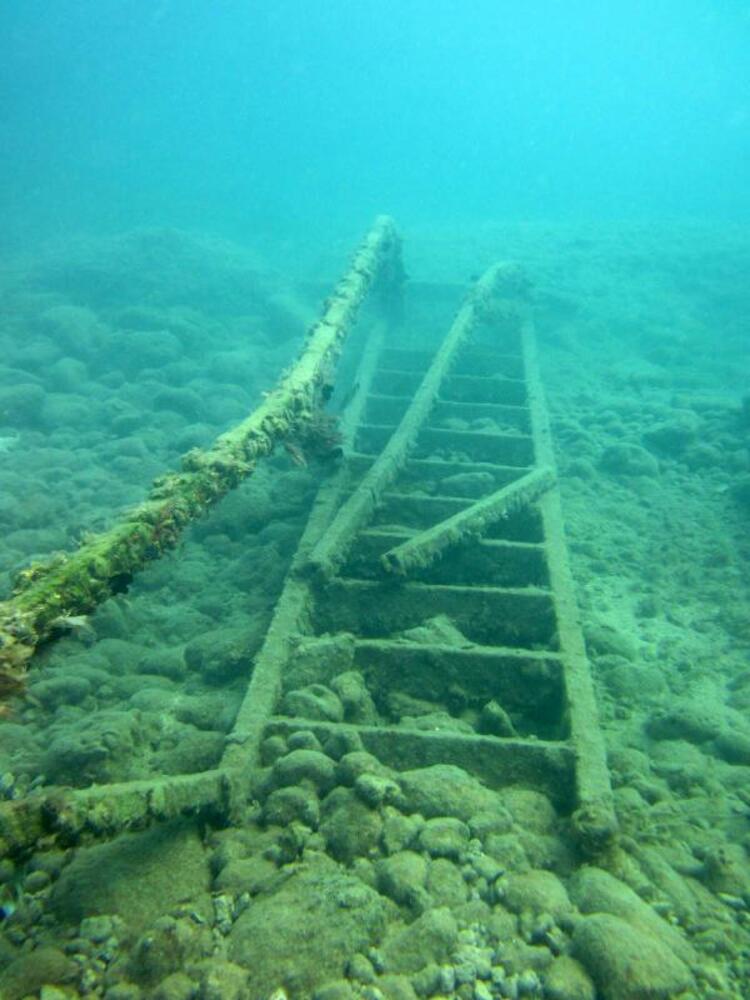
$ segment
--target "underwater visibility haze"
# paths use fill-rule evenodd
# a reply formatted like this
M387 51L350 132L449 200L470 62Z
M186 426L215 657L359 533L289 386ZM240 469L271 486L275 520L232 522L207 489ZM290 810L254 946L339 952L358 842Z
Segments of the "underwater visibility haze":
M258 226L292 232L313 224L325 243L326 228L351 230L378 211L389 211L403 223L508 218L747 218L748 135L747 4L736 2L647 3L535 2L519 6L491 0L333 3L172 0L153 2L27 2L2 4L2 184L5 234L23 243L32 235L174 224L249 238Z
M462 0L215 0L0 0L0 998L183 1000L493 1000L740 1000L750 993L750 4L743 1Z

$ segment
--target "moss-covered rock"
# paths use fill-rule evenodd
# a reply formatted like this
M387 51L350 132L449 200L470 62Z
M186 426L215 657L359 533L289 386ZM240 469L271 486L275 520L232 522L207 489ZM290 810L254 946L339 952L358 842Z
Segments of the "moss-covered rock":
M210 882L208 859L196 829L188 823L173 823L140 833L123 835L114 841L79 850L74 859L64 870L51 895L51 911L62 924L75 925L89 915L117 913L133 931L138 932L171 907L186 899L207 898Z
M311 996L317 988L344 974L347 961L355 953L366 950L381 939L394 905L353 876L342 872L334 863L317 858L311 866L295 871L276 892L258 897L237 919L229 936L229 958L251 971L250 1000L265 1000L275 988L283 987L293 996Z
M281 758L274 764L271 776L272 786L278 788L305 783L314 788L322 795L334 786L335 772L335 766L333 761L325 754L319 751L310 749L298 749L292 751Z
M573 937L573 953L590 974L603 1000L668 1000L688 988L693 981L689 968L663 942L649 934L646 928L638 927L619 917L605 913L595 913L581 920L576 926Z
M107 710L90 715L50 732L48 745L43 757L43 770L50 783L80 787L93 783L107 783L137 777L137 755L144 750L151 734L145 720L138 717L137 713Z
M572 905L564 885L554 873L545 870L535 869L528 872L510 875L504 885L503 902L512 912L519 914L528 911L535 913L547 913L559 920L572 911Z
M544 995L547 1000L595 1000L596 989L592 980L581 964L570 956L562 955L554 960L545 972L543 977Z
M36 994L43 985L63 984L71 982L76 975L77 969L73 962L56 947L42 946L31 951L25 952L12 960L0 975L0 991L4 1000L21 1000L31 994Z
M431 861L429 865L427 881L427 889L431 898L436 906L446 906L453 911L467 901L469 893L468 887L459 867L447 858L438 858Z
M465 823L453 817L435 817L427 820L419 835L419 843L421 848L433 858L447 858L455 860L461 860L468 847L469 839L469 830Z
M541 835L551 835L557 832L558 819L556 811L549 798L542 793L531 789L516 787L511 787L504 791L502 797L503 804L511 814L517 826L524 831Z
M382 830L382 817L363 803L352 790L339 787L328 796L323 805L323 818L319 827L325 839L326 848L333 857L346 864L350 864L356 857L371 857L379 853L379 849Z
M247 1000L248 994L248 970L234 963L218 958L211 958L201 962L191 969L192 976L199 981L201 1000Z
M303 687L312 683L326 684L335 676L350 670L354 662L355 642L353 635L340 633L333 636L324 636L320 638L305 638L300 641L291 660L286 677L287 691Z
M472 815L493 810L501 801L498 795L484 786L475 778L462 769L453 765L442 764L403 772L399 777L407 812L417 812L428 818L442 816L454 816L466 822Z
M206 631L188 643L184 651L185 662L189 672L198 673L208 684L222 684L245 671L249 673L250 657L259 643L254 631L238 628L228 628L224 627Z
M425 887L428 871L428 863L422 855L412 851L401 851L378 861L376 865L377 887L381 893L386 895L398 904L420 913L427 907L429 900Z
M750 733L733 729L724 729L718 735L715 742L715 747L720 757L731 764L750 765Z
M571 881L569 886L571 898L583 913L608 913L628 922L650 938L659 940L663 947L685 962L689 962L694 958L692 949L684 937L671 925L664 920L627 885L603 869L593 866L585 866L578 871Z
M196 982L182 970L167 975L156 987L153 992L152 1000L192 1000L196 991ZM110 990L106 994L109 1000ZM142 995L139 989L138 998Z
M171 975L185 969L189 964L209 957L213 951L211 931L207 924L200 924L188 917L161 916L137 940L134 947L124 961L125 969L130 979L150 990Z
M690 701L679 701L666 707L659 708L650 715L646 725L647 732L652 738L662 740L682 740L699 745L713 739L722 725L723 720L720 706Z
M323 744L325 752L335 760L339 760L348 753L362 751L364 748L361 737L358 731L353 728L340 728L328 735Z
M263 807L263 822L268 825L285 826L296 821L316 830L320 819L320 810L318 800L314 789L307 787L291 786L277 789L270 794Z
M41 411L45 401L45 392L41 386L32 382L26 382L13 385L0 387L0 411L3 415L4 422L12 427L27 427L38 423Z
M658 461L645 449L637 445L623 443L613 445L605 449L600 459L600 467L614 476L627 478L640 476L651 477L658 475L659 468Z
M184 677L187 670L182 648L165 646L155 650L149 650L141 658L137 666L138 673L152 674L169 678L173 680L179 680Z
M416 973L430 963L442 964L448 959L456 946L458 938L458 925L448 908L438 907L427 911L407 926L399 929L394 929L383 944L383 955L386 971L396 973Z
M32 696L40 702L47 708L53 710L61 705L80 703L92 692L92 685L86 678L77 676L73 674L66 673L39 680L31 685L29 689Z
M372 808L376 808L385 803L396 805L402 804L402 797L400 788L397 782L391 778L370 774L362 774L355 783L354 790L358 797L367 805Z
M300 749L309 750L315 750L321 752L325 752L317 736L310 730L298 730L289 734L288 741L288 747L289 751Z
M343 755L339 760L336 769L336 780L338 784L352 787L361 775L368 774L392 779L396 774L383 765L374 755L362 750L357 750Z
M223 733L200 730L192 726L184 724L170 733L169 745L163 745L153 759L154 766L159 772L170 775L196 773L218 766L225 746L225 737Z
M338 979L317 989L313 995L312 1000L355 1000L356 995L353 986L348 980L342 979Z
M500 864L502 868L508 871L521 871L528 870L530 866L527 856L520 838L515 832L505 834L493 833L488 835L484 843L484 849L488 856Z
M338 694L323 684L315 683L305 687L292 690L284 698L282 708L284 713L292 717L322 721L341 722L344 718L344 708Z
M382 845L387 854L393 854L412 847L417 843L420 830L424 824L424 818L416 814L405 816L394 808L386 806L383 811L384 820L382 835Z
M378 716L377 711L362 674L357 671L347 671L338 675L331 680L330 685L341 701L343 708L345 721L363 725L377 725Z
M229 861L222 869L215 881L215 888L220 891L229 892L236 896L246 892L252 895L256 895L260 892L268 890L274 883L284 878L274 862L258 855L246 858L239 858Z
M417 995L410 981L406 976L390 974L382 975L378 980L378 987L381 991L387 1000L416 1000Z

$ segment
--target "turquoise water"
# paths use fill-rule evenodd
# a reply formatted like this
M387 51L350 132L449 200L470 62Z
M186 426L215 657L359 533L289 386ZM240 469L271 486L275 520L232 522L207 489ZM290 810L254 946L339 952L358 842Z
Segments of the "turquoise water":
M252 241L298 236L313 227L325 246L336 232L357 233L375 212L390 211L405 225L448 220L474 225L487 218L747 218L748 102L747 38L750 27L746 5L740 2L646 3L533 2L520 8L487 0L331 3L161 2L3 3L2 80L2 195L5 239L23 247L31 238L85 231L117 231L137 225L180 225Z
M0 730L0 844L18 843L0 858L0 990L5 997L242 1000L541 997L607 1000L742 998L750 993L750 349L749 318L750 8L741 3L629 3L351 2L29 2L0 4L0 598L10 597L16 574L109 528L144 498L153 480L258 407L303 347L305 335L377 213L396 218L407 276L402 326L385 329L386 353L412 351L403 366L427 364L472 282L497 259L519 263L528 279L576 599L608 762L620 835L592 856L576 836L570 721L555 638L546 625L492 617L508 595L488 594L451 609L443 584L497 585L546 608L549 574L538 515L508 525L421 573L431 596L338 601L347 588L318 593L312 614L295 618L271 708L283 721L265 731L252 783L237 803L113 838L117 783L146 781L156 817L179 778L212 770L247 739L248 679L268 661L261 649L318 490L329 488L340 461L295 438L96 612L63 623L31 664L24 696L4 703ZM510 459L477 463L470 447L510 455L530 442L519 357L497 340L505 403L443 399L430 418L437 443L375 515L375 531L356 551L363 594L380 571L373 555L418 529L425 511L453 511L491 493L518 473ZM362 388L361 352L379 336L378 307L367 306L347 345L328 413L337 414ZM388 441L389 411L406 407L415 377L383 362L361 440ZM104 788L83 839L67 820L60 788ZM40 830L11 812L46 796Z

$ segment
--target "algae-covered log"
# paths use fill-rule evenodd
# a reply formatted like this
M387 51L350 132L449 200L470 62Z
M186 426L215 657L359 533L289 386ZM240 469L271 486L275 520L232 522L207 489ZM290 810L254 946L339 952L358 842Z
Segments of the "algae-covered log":
M482 535L494 522L527 505L555 484L555 474L551 468L540 468L530 472L520 478L472 504L467 508L419 533L381 555L381 562L385 570L401 575L407 575L410 569L429 566L445 548L469 537Z
M280 441L306 436L305 432L320 422L321 408L332 390L332 374L346 336L367 293L376 283L396 300L402 276L399 239L391 218L379 217L325 306L322 316L311 328L300 356L256 410L235 427L218 437L211 447L191 452L183 458L180 470L156 479L145 501L105 533L90 538L75 551L21 571L12 599L0 604L0 699L21 691L29 659L39 645L67 627L75 617L89 613L106 598L125 589L136 572L175 544L184 528L252 473L259 459L270 454Z

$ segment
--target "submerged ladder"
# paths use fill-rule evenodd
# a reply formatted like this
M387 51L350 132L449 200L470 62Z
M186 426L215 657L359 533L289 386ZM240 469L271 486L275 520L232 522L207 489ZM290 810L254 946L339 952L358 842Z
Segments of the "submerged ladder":
M537 370L534 331L522 276L516 268L500 265L489 270L465 301L446 337L435 352L371 340L360 365L357 394L346 417L345 430L354 445L343 468L320 491L255 668L223 764L257 770L265 738L310 729L322 742L335 733L357 732L365 749L395 769L454 763L495 788L516 784L543 791L571 818L583 850L594 853L608 843L616 829L608 771L566 553L548 422ZM354 671L363 678L375 711L328 718L315 699L336 677Z
M100 839L186 814L240 819L262 773L267 738L310 729L320 738L357 733L364 747L394 769L453 763L495 788L515 784L544 791L572 821L583 849L593 853L607 845L616 828L604 748L567 560L547 416L538 377L531 312L522 275L509 265L496 265L472 289L441 344L403 346L381 320L364 346L355 383L358 388L341 420L348 453L338 470L320 486L219 766L203 772L76 789L46 789L0 806L0 849L12 853ZM346 709L344 717L326 717L314 697L344 673L364 681L371 710Z

